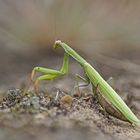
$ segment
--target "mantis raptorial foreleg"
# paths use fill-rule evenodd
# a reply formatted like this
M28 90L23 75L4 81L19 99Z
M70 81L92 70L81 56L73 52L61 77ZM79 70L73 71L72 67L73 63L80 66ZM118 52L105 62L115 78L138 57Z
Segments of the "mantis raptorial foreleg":
M44 80L51 80L55 78L56 77L58 76L56 75L51 75L47 74L49 75L44 75L40 76L36 79L34 84L35 90L35 91L39 91L38 90L39 81Z
M67 72L68 74L68 66L69 60L69 56L66 52L64 55L63 64L60 70L61 71L46 68L40 67L35 67L32 71L31 76L31 80L34 81L35 90L36 90L37 92L38 88L39 81L44 80L51 80L57 77L65 75ZM38 77L35 81L33 80L36 72L40 72L41 73L45 75L43 75Z

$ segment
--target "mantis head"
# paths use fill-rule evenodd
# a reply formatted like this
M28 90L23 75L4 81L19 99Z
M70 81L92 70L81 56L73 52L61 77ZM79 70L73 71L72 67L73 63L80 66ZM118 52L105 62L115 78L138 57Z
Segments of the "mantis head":
M53 48L56 48L61 47L61 43L63 43L59 40L55 41Z

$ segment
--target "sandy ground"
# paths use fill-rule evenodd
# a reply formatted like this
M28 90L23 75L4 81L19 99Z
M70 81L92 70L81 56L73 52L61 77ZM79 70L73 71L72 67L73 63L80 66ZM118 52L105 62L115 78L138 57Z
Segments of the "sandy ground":
M49 139L53 140L76 139L82 140L86 139L88 140L95 139L93 140L100 139L111 140L126 139L131 140L136 139L140 139L140 126L133 126L126 122L121 121L105 113L104 112L94 97L92 96L90 87L80 89L81 96L77 95L78 91L73 92L74 82L74 74L78 73L82 75L83 73L82 69L71 59L70 66L70 70L68 75L64 77L55 79L54 81L40 82L40 88L38 96L32 93L34 92L29 92L25 91L29 85L29 78L32 68L37 65L46 67L51 68L58 69L62 63L62 57L61 57L55 53L47 53L43 50L37 50L33 53L29 50L19 53L9 51L3 48L3 49L0 53L0 63L2 67L0 70L0 85L1 91L0 114L0 139L9 140L27 139L42 140ZM105 79L112 75L115 79L115 87L118 92L131 108L136 115L140 118L140 112L139 114L140 106L140 96L139 92L140 88L140 75L135 74L110 67L89 60L89 62L94 63L95 68L102 74ZM133 61L137 62L138 58L133 57ZM56 98L57 93L59 93L57 99ZM65 96L70 98L64 98ZM32 87L29 88L32 90Z

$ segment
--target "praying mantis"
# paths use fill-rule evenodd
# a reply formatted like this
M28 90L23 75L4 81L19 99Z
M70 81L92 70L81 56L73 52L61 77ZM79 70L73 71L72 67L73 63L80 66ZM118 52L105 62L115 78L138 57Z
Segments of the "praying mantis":
M101 105L105 110L107 112L113 116L121 120L126 121L133 124L139 124L140 122L140 121L126 104L122 99L116 92L101 76L90 64L75 51L65 43L58 40L59 41L55 41L54 48L63 48L65 52L64 55L63 63L61 68L59 71L42 67L35 67L32 71L31 76L31 80L33 80L36 72L39 72L43 74L44 75L40 76L34 81L35 89L38 90L39 81L44 80L51 80L57 77L63 76L68 73L69 57L70 56L73 58L80 64L84 71L87 81L87 83L92 85L93 89L96 89L96 91L99 91L94 93L98 98L99 102Z

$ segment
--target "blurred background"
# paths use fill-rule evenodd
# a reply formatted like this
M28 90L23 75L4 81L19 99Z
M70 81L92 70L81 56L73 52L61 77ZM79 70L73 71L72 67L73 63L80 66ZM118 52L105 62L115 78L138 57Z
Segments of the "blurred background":
M37 65L54 68L59 68L62 62L63 53L60 51L53 51L52 46L55 40L59 39L67 43L81 53L90 62L101 71L103 69L97 66L96 62L113 68L125 72L136 74L140 74L139 58L140 46L140 1L136 0L103 0L105 1L99 0L70 0L40 0L42 1L34 0L0 0L0 82L1 88L9 88L18 85L28 77L33 67ZM109 68L106 73L110 74ZM115 72L111 74L115 76ZM72 71L76 71L76 69Z
M74 87L76 82L75 77L76 73L84 75L83 70L76 61L70 58L69 75L50 81L42 81L39 85L39 90L46 94L54 95L55 99L49 101L46 95L42 94L38 94L39 98L31 98L36 96L29 96L30 92L26 95L22 95L19 90L11 90L22 88L33 90L33 83L30 87L30 76L32 69L36 66L40 66L58 70L61 67L64 53L63 49L54 50L52 47L55 41L59 39L71 46L97 70L103 77L106 81L111 75L114 79L113 87L117 92L126 102L136 115L140 118L140 0L0 0L0 99L4 102L0 102L0 139L7 140L11 139L16 140L23 139L44 140L48 139L55 140L73 139L80 140L107 139L105 140L126 139L139 139L140 135L140 127L135 126L116 121L111 117L106 114L105 110L96 106L97 101L92 101L89 96L84 96L92 93L90 87L83 88L77 91ZM82 98L77 94L71 102L76 101L70 108L66 109L59 102L58 96L62 94L67 95L67 94L74 95L73 93L84 93ZM28 110L32 110L32 105L38 108L37 112L30 113ZM23 110L27 109L27 113ZM6 96L3 100L3 95Z

